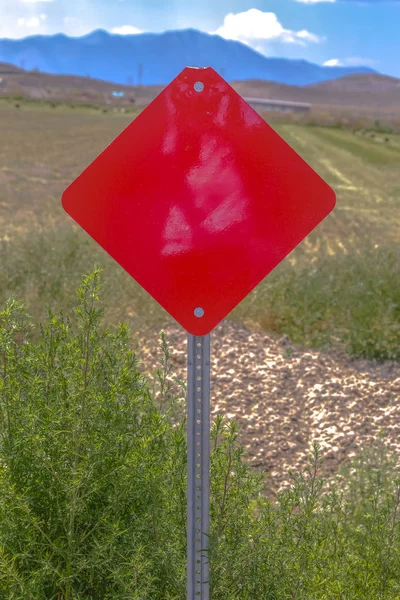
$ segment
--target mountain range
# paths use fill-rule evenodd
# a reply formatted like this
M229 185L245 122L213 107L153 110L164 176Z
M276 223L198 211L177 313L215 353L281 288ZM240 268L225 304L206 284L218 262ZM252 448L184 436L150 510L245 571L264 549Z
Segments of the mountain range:
M129 35L112 34L100 29L81 37L69 37L63 34L48 36L32 36L21 39L0 39L0 60L30 70L34 69L53 74L69 74L96 78L115 83L131 85L166 85L186 66L213 66L227 81L239 81L249 79L258 79L300 86L317 83L357 73L375 73L373 69L366 67L325 67L305 61L264 56L243 43L189 29L156 34L152 33Z

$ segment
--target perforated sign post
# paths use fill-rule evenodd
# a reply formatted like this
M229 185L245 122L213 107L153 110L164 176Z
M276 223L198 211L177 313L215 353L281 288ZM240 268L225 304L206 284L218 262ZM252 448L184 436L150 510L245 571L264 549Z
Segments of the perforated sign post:
M188 445L187 564L187 600L209 600L208 546L210 482L210 332L251 290L301 242L334 207L335 193L296 153L212 68L186 68L164 90L85 170L64 192L62 201L65 209L129 274L181 324L188 333L187 441Z

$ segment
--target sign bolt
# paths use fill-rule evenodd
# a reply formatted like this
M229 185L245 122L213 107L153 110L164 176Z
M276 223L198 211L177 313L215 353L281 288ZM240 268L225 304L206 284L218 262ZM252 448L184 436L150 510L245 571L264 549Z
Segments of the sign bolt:
M201 82L199 81L194 84L194 89L196 92L200 92L204 90L204 84Z
M194 315L199 318L203 317L205 312L203 308L199 307L194 310Z

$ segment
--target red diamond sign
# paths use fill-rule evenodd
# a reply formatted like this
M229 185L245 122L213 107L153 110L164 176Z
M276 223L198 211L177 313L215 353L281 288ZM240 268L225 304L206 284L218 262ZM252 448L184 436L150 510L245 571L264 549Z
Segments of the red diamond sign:
M297 154L212 68L186 68L99 156L64 192L63 205L66 211L150 294L192 335L206 335L328 215L335 205L335 193Z

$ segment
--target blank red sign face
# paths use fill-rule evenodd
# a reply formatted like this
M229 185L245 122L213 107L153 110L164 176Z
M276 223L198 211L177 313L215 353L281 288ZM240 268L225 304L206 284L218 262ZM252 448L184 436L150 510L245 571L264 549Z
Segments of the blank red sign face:
M64 192L63 205L66 211L150 294L192 335L206 335L334 208L335 193L296 153L212 68L186 68L99 156Z

